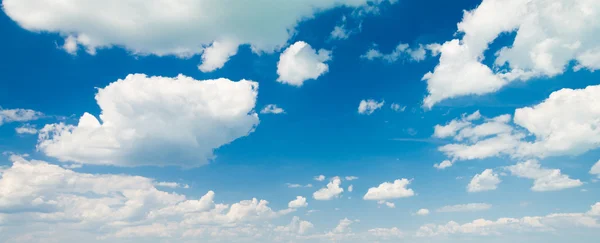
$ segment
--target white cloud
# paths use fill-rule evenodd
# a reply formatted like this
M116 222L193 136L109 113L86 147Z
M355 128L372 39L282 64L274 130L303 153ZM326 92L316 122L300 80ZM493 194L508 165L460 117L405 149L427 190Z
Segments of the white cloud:
M593 175L597 175L599 179L600 177L600 160L594 164L590 170L589 173Z
M434 164L434 168L441 170L445 169L446 168L451 167L453 164L454 163L449 160L446 160L442 161L442 162L438 164Z
M142 74L134 74L112 83L106 87L98 90L96 100L101 109L100 120L88 113L84 113L77 125L68 125L63 123L49 124L40 130L37 148L49 156L55 157L62 161L70 161L87 164L107 164L119 166L156 165L176 165L188 167L205 165L213 156L213 150L251 133L259 122L258 116L253 110L256 100L258 83L244 80L237 82L223 79L200 81L181 75L175 78L159 77L148 77Z
M350 181L359 179L359 177L353 176L347 176L346 175L345 180Z
M367 99L369 100L361 100L360 104L359 102L358 113L361 114L366 115L370 115L374 112L379 109L384 105L384 101L378 102L372 99Z
M44 229L51 227L58 232L63 232L66 238L72 232L94 234L90 239L154 236L180 238L184 231L212 227L221 227L225 229L250 223L272 219L291 212L291 209L277 211L270 209L268 201L255 199L241 201L230 205L214 203L215 193L210 191L199 199L189 199L184 195L162 191L155 187L156 182L152 179L139 176L78 173L43 161L29 160L17 155L11 155L12 166L0 171L0 212L11 212L3 215L12 224L3 226L5 231L0 235L0 241L4 242L20 234L39 233L40 226Z
M416 215L423 216L427 215L431 212L427 209L422 208L424 209L419 209L416 213Z
M348 186L348 187L347 191L350 192L354 191L353 190L353 185L352 185Z
M312 184L308 184L304 185L298 184L286 183L286 186L289 188L302 188L300 187L310 188L314 186Z
M490 209L492 206L491 204L481 203L471 203L467 204L449 205L437 209L436 211L439 212L445 212L443 213L450 212L471 212L482 211Z
M369 188L367 192L362 199L366 200L385 200L401 198L414 196L414 191L406 187L412 182L409 180L404 178L396 180L392 183L388 182L385 182L376 187Z
M300 220L300 218L296 216L294 216L290 224L286 226L279 226L275 228L276 233L277 232L287 232L289 233L302 235L306 233L306 232L311 229L315 227L314 226L311 222L307 221Z
M284 114L285 112L285 110L279 107L275 104L268 104L259 112L262 114Z
M323 181L325 180L325 176L323 175L317 175L319 176L315 176L313 179L317 181Z
M384 200L381 200L377 202L378 204L387 206L389 208L395 208L395 204L393 202L389 202Z
M301 21L314 17L316 13L343 6L358 9L374 6L384 1L352 0L332 0L288 1L284 2L268 0L262 3L250 2L241 3L232 8L230 3L220 1L216 2L205 0L190 0L127 2L116 0L105 1L100 4L88 3L75 0L68 0L58 4L52 4L42 0L3 0L3 9L10 18L29 31L57 33L66 38L63 47L68 53L76 53L78 46L83 46L89 53L94 54L96 49L117 46L122 47L137 55L172 55L187 57L202 53L202 64L199 68L203 71L211 71L221 67L228 61L229 57L236 54L239 45L245 44L250 45L254 53L272 53L284 46L293 34L296 26ZM278 11L273 11L263 6L274 6Z
M401 60L406 60L419 62L424 60L427 56L428 46L419 45L417 48L410 48L409 44L399 43L391 53L385 54L380 51L374 47L370 49L364 54L360 57L368 60L373 60L380 59L385 61L391 63Z
M446 224L437 225L433 224L427 224L420 227L416 234L417 237L431 237L441 235L467 234L470 235L499 235L505 232L523 232L540 231L547 232L562 228L567 228L575 226L580 226L592 228L598 228L600 226L597 222L597 216L595 209L599 208L600 204L596 203L591 210L585 213L574 213L552 214L544 216L529 216L521 218L500 218L495 221L483 219L477 219L468 223L460 224L452 220Z
M24 125L15 128L16 133L21 134L37 134L38 131L35 126L34 126L30 124L22 124Z
M4 109L0 106L0 126L4 124L4 123L19 122L24 122L36 120L40 118L44 115L43 113L28 109Z
M176 188L189 188L189 185L185 184L182 184L174 182L155 182L154 185L159 187Z
M393 111L400 112L404 112L406 108L406 106L402 106L398 104L394 103L392 103L390 107Z
M313 193L313 198L316 200L330 200L339 197L340 195L344 190L344 189L340 187L341 183L341 179L340 178L336 176L336 177L332 178L325 188L322 188L317 191Z
M296 199L289 202L288 205L289 208L296 208L307 207L308 205L307 201L306 203L306 198L301 196L297 196Z
M577 64L576 70L583 68L595 70L600 67L592 61L597 60L600 46L595 42L600 33L600 25L593 20L598 18L599 8L594 0L585 0L574 3L563 0L534 0L530 1L512 0L484 0L476 9L465 12L462 20L458 25L458 30L463 36L461 40L455 39L445 43L438 49L441 54L439 63L432 72L428 73L422 78L427 81L429 94L424 101L424 107L431 107L444 99L468 95L480 95L496 91L515 80L526 80L536 77L552 77L564 72L570 61L575 60ZM483 65L484 54L489 44L504 33L517 32L514 41L497 52L493 68Z
M498 174L491 169L486 169L480 174L475 175L470 182L467 187L467 192L479 192L493 190L497 189L497 186L501 181Z
M404 233L399 229L395 227L392 228L378 228L370 229L369 228L368 233L375 237L380 238L383 240L391 240L400 238L404 237Z
M279 82L299 87L303 85L304 81L311 79L316 79L320 76L328 72L329 68L328 64L324 63L331 60L331 52L327 50L321 49L317 51L313 49L310 45L302 41L298 41L290 46L280 55L280 59L277 65L277 73L279 76L277 80Z
M341 40L348 39L351 33L351 31L347 30L345 25L341 24L343 25L339 25L335 26L330 35L332 39L336 39Z
M508 166L507 168L511 173L513 175L524 178L533 179L534 181L531 191L554 191L577 187L583 185L582 181L572 179L567 175L563 175L559 169L550 169L542 168L538 161L534 160L526 160L528 161L517 163L516 165Z

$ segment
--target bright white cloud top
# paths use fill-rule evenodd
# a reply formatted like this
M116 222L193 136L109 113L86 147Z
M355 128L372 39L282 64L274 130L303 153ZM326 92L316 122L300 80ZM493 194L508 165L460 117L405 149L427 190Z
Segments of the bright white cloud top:
M484 0L476 9L465 12L462 20L458 25L458 31L464 37L445 42L440 48L440 60L434 70L424 75L423 80L427 81L429 94L425 99L423 105L429 108L443 100L466 95L480 95L494 92L516 80L527 80L539 77L551 77L564 73L570 61L576 61L575 70L584 69L595 70L599 69L600 44L596 41L600 33L600 24L594 20L599 18L600 7L595 0L582 0L575 3L564 0L535 0L531 1L513 0ZM483 64L483 53L489 48L489 44L505 33L517 33L514 42L498 51L492 68Z
M332 178L325 188L322 188L317 191L313 193L313 198L316 200L326 200L324 201L335 199L333 198L338 198L344 190L344 189L340 187L341 183L341 179L340 178L336 176L336 177Z
M385 102L385 101L378 102L378 101L372 99L368 99L366 100L361 100L359 104L358 110L358 114L365 115L370 115L374 113L377 110L382 108Z
M368 7L368 3L377 4L383 1L349 0L272 1L236 3L237 7L232 7L232 3L225 1L197 0L177 0L165 2L157 0L145 1L123 1L117 0L105 1L99 4L70 0L57 4L43 0L7 0L2 2L4 10L10 18L27 30L57 33L66 37L64 47L68 52L75 53L80 45L93 55L97 49L120 46L138 55L172 55L187 57L197 54L202 54L202 64L198 67L203 71L212 71L223 66L237 51L239 45L249 44L255 53L271 53L285 46L297 24L302 20L313 17L315 13L342 6L354 8ZM263 6L274 6L275 10Z
M498 174L491 169L486 169L481 173L474 176L470 182L467 187L467 192L477 192L488 191L497 189L498 185L501 181Z
M296 208L307 207L308 205L307 201L306 203L306 198L301 196L297 196L296 199L289 202L288 205L289 208Z
M36 111L28 109L4 109L0 106L0 126L6 123L17 122L26 122L39 119L43 116L43 113Z
M567 175L563 175L559 169L547 169L542 167L537 160L529 160L527 161L518 163L515 165L507 167L507 168L513 175L524 178L533 179L534 181L533 185L531 188L532 191L554 191L576 187L583 185L581 181L577 179L572 179Z
M367 192L363 197L364 200L385 200L402 198L414 196L415 194L413 190L407 187L412 181L404 178L400 179L394 181L393 183L389 182L385 182L376 187L369 188Z
M236 82L225 79L199 81L182 75L174 78L162 77L151 77L141 74L134 74L113 83L99 90L95 98L102 112L98 119L89 113L84 113L77 125L72 125L61 123L47 125L40 130L38 148L49 156L55 157L62 161L68 161L86 164L100 164L122 166L157 165L161 166L170 165L193 167L206 164L214 157L213 150L251 133L259 122L258 115L253 111L256 101L258 83L244 80Z
M327 50L321 49L317 51L313 49L310 45L302 41L298 41L287 48L280 56L279 62L277 64L277 73L279 76L277 80L279 82L299 87L307 80L315 79L329 71L329 65L325 63L331 60L331 52Z

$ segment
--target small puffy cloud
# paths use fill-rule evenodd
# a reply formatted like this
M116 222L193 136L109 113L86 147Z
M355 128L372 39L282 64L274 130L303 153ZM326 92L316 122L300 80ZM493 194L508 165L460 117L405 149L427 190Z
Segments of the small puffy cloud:
M296 199L289 202L288 205L289 208L294 208L307 207L308 205L307 201L306 203L306 198L301 196L297 196Z
M376 8L385 1L357 0L340 0L330 1L312 0L292 2L271 0L258 5L254 1L239 3L233 9L229 3L221 1L213 2L205 0L197 0L193 1L181 0L170 1L154 0L135 2L126 2L118 0L103 1L102 5L74 0L67 0L58 5L39 0L8 0L2 2L4 12L22 28L36 33L45 32L55 33L66 38L61 48L74 55L81 45L88 53L95 54L97 49L108 48L116 46L125 48L131 53L137 55L155 55L159 56L172 55L185 58L202 53L202 63L198 68L205 72L212 71L221 67L236 53L240 45L248 45L254 53L272 53L281 49L293 35L296 26L304 20L312 18L318 13L340 7L347 7L355 10L371 8ZM263 7L272 5L277 11Z
M317 181L323 181L325 180L325 176L323 175L317 175L319 176L315 176L313 179Z
M172 165L191 167L204 165L214 157L213 150L251 133L259 122L258 115L253 111L256 99L258 83L244 80L238 82L222 79L200 81L181 75L175 78L161 77L151 77L141 74L134 74L98 90L95 98L101 110L99 118L85 112L76 126L62 123L49 124L40 130L37 148L49 156L57 158L62 161L69 161L86 164L100 164L122 166L157 165L161 166Z
M490 209L492 206L491 204L481 203L470 203L468 204L450 205L439 208L435 211L444 213L451 212L471 212L482 211Z
M416 215L423 216L427 215L431 212L427 209L422 208L424 209L419 209L416 213Z
M479 192L493 190L497 189L497 186L501 181L498 174L491 169L486 169L480 174L475 175L470 182L467 187L467 192Z
M19 122L26 122L36 120L42 117L44 114L40 112L28 109L4 109L0 106L0 125L3 125L4 123Z
M350 181L359 179L359 177L353 176L347 176L346 175L345 180Z
M393 202L389 202L384 200L381 200L377 202L380 205L384 205L388 207L389 208L395 208L395 204Z
M534 183L531 190L536 191L556 191L580 186L584 184L579 180L572 179L567 175L563 175L559 169L552 169L542 168L540 164L537 160L526 160L528 161L517 163L516 165L508 166L507 169L515 176L524 178L533 179Z
M328 71L330 67L325 62L331 60L331 52L327 50L321 49L317 51L313 49L310 45L302 41L298 41L290 46L280 55L280 59L277 65L277 73L279 76L277 80L279 82L299 87L303 85L304 81L311 79L316 79Z
M342 40L344 39L348 39L351 33L349 30L347 30L345 25L336 25L330 34L331 38L334 39Z
M340 178L336 176L336 177L332 178L325 188L322 188L317 191L313 193L313 198L316 200L330 200L339 197L340 195L344 190L344 189L340 187L341 183L341 179Z
M360 104L359 102L358 113L361 114L366 115L370 115L374 112L379 109L384 105L384 101L378 102L372 99L367 99L369 100L361 100Z
M590 170L589 173L593 175L597 175L599 179L600 177L600 160L594 164Z
M392 103L390 107L393 111L400 112L404 112L406 108L406 106L401 106L400 104Z
M362 199L366 200L385 200L401 198L414 196L414 191L406 187L412 182L409 180L404 178L396 180L392 183L388 182L385 182L376 187L369 188L367 192Z
M21 126L15 128L16 133L21 134L36 134L38 131L36 127L30 124L25 124Z
M438 164L434 164L434 168L441 170L442 170L446 168L450 167L454 164L449 160L446 160L442 161L442 162Z
M313 228L314 228L314 226L311 222L307 221L300 220L300 218L296 216L294 216L290 224L286 226L279 226L274 229L275 232L287 232L287 233L303 235L304 234L309 230Z
M259 112L262 114L284 114L285 112L285 110L279 107L275 104L268 104Z
M348 187L347 191L350 192L354 191L353 190L353 185L352 185L348 186Z

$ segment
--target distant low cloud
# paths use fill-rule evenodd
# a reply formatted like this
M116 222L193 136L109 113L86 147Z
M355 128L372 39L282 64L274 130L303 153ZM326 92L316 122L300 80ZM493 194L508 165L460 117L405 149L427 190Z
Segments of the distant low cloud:
M379 102L372 99L367 99L369 100L361 100L361 102L359 104L358 110L358 114L365 115L370 115L380 108L384 105L384 101Z

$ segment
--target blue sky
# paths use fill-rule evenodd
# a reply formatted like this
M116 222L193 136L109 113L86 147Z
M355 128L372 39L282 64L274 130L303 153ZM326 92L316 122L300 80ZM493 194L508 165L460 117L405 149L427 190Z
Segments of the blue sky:
M456 1L306 1L247 3L203 0L93 3L70 1L58 4L45 0L4 0L0 24L0 151L0 242L78 242L83 239L99 242L505 242L509 240L535 242L594 242L600 222L599 186L600 124L598 75L600 51L597 1ZM271 105L282 110L263 111Z

